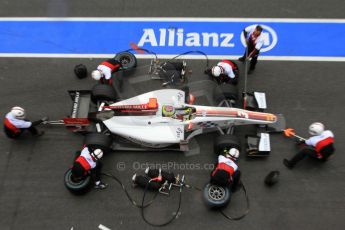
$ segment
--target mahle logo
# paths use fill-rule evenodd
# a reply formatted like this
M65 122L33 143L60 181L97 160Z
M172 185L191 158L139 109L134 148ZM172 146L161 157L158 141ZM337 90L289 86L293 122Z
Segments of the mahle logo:
M271 27L264 25L260 24L260 27L261 25L263 29L262 33L261 33L264 39L264 44L260 51L261 52L266 52L274 48L276 45L278 41L278 38L276 33ZM246 46L245 40L242 32L241 37L241 41L244 47L245 46ZM253 28L257 26L257 24L247 27L249 28Z

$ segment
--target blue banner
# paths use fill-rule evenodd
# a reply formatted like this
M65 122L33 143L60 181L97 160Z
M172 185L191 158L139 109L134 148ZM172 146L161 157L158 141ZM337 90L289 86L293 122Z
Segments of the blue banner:
M286 56L345 57L345 22L320 21L302 22L290 20L284 22L284 20L270 21L227 20L221 21L203 19L195 21L187 20L158 20L140 19L127 21L119 19L101 21L101 19L93 20L65 20L61 19L53 20L8 20L0 18L0 53L60 54L111 54L128 49L134 46L141 47L162 55L173 55L192 50L199 50L211 55L243 55L244 47L241 34L245 27L258 24L262 25L264 29L263 34L265 41L261 56Z

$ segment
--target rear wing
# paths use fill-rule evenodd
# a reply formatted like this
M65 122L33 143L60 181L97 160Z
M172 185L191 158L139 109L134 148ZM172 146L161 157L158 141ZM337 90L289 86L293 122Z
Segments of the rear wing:
M69 90L68 92L73 102L71 110L71 114L70 116L63 119L63 122L65 126L69 129L74 132L85 131L85 128L89 126L90 124L88 117L91 101L91 91L89 90Z
M68 92L73 102L70 118L87 118L90 109L91 97L91 91L89 90L69 90Z

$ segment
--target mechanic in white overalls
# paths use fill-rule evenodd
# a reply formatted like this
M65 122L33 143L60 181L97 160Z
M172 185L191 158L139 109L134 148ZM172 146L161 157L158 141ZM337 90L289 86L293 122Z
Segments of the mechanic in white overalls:
M73 164L72 169L72 178L77 181L79 180L83 180L90 173L92 177L95 182L95 184L94 188L101 189L105 189L108 185L102 182L101 181L101 173L102 165L100 161L103 155L103 151L100 149L93 149L90 147L85 146L82 150L80 154L76 159Z
M91 75L93 79L99 81L103 84L112 84L112 73L119 71L119 70L121 67L121 63L113 58L102 62L97 68L96 70L92 71Z
M246 51L244 54L240 59L239 57L239 61L244 62L246 59L246 55L248 61L250 58L250 62L249 73L253 72L256 66L260 50L262 47L264 43L264 39L261 33L262 33L263 28L259 25L255 25L257 26L250 26L246 28L243 30L243 34L245 39L248 51L248 54Z
M211 174L211 178L210 182L213 184L220 186L230 186L231 190L235 191L239 183L240 179L240 171L238 166L237 163L236 163L239 157L239 150L235 148L230 148L229 150L225 149L222 154L221 153L218 157L218 162L215 169L213 170Z
M228 60L223 60L219 62L218 62L216 66L214 66L210 69L205 70L206 75L207 74L211 74L211 76L215 78L218 82L219 83L230 83L236 85L238 82L239 70L237 64L232 61Z
M34 136L40 136L44 134L44 132L42 131L38 131L35 127L43 122L48 120L47 116L37 121L32 122L25 119L26 114L24 109L22 107L16 106L14 107L13 107L9 113L7 113L5 117L3 122L4 124L4 131L7 137L12 138L10 139L15 139L21 136L24 132L28 131Z
M333 154L335 150L334 145L334 134L330 130L326 130L323 124L318 122L314 122L309 127L309 133L313 136L305 141L301 140L297 143L302 145L302 149L290 160L284 159L283 162L287 168L292 169L299 161L303 159L307 156L314 158L323 162L327 161L332 154Z

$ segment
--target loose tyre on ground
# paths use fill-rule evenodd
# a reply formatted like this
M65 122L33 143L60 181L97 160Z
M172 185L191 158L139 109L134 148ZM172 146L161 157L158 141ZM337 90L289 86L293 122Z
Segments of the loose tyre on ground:
M220 208L224 207L229 203L231 195L230 193L230 189L227 187L223 187L215 185L208 183L204 188L203 195L204 201L207 206L207 207L217 209L215 208Z
M116 53L115 59L121 63L123 69L131 69L136 67L137 65L137 60L134 54L133 54L129 52L121 52L117 54Z
M110 151L112 142L113 141L111 136L100 133L90 133L86 135L84 140L84 144L91 147L92 148L99 148L103 150L104 151Z
M216 137L214 144L214 150L216 154L217 154L221 153L224 149L225 148L237 148L239 151L241 148L240 142L238 137L234 135L220 135Z
M92 101L95 103L97 103L97 101L116 101L117 99L117 94L115 90L112 86L105 84L97 84L92 88L91 97Z
M91 183L91 176L88 175L87 177L82 180L78 181L74 181L72 177L72 170L70 169L68 169L64 176L64 183L66 188L70 191L75 194L82 194L88 191L90 187Z

